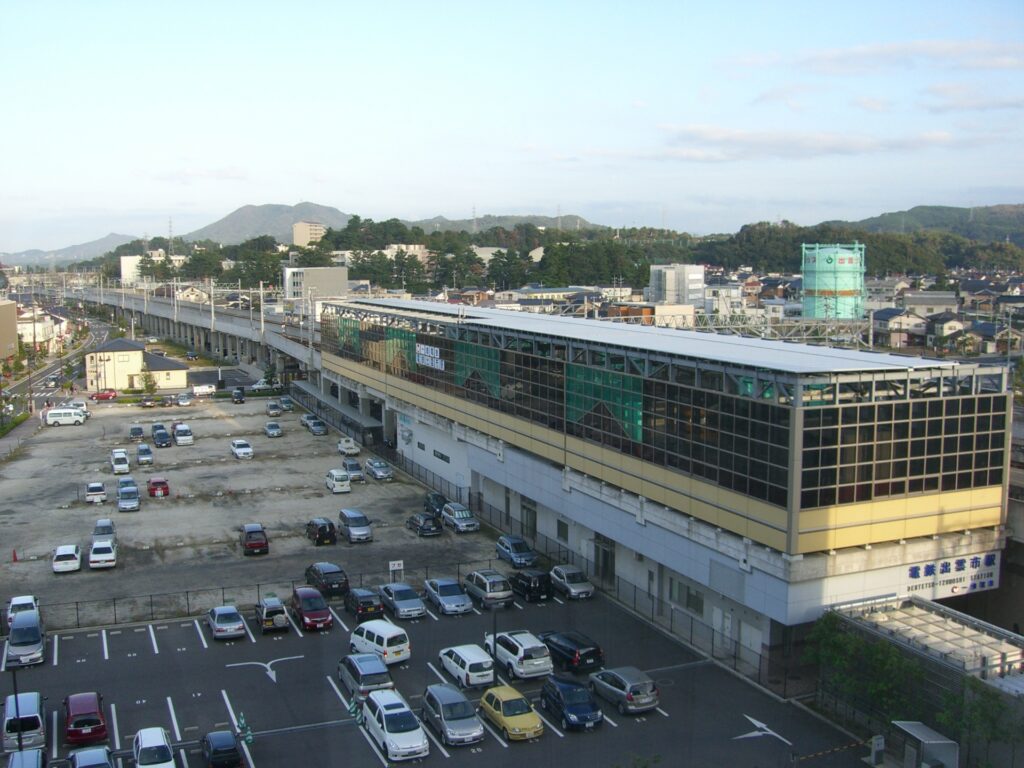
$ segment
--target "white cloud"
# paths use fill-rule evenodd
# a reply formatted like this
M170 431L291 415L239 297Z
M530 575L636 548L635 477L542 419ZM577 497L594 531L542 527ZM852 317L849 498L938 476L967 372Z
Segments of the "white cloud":
M183 168L155 174L153 178L159 181L188 185L196 182L213 181L249 181L249 173L241 168L229 166L229 167L203 169L199 168Z
M853 101L854 105L865 111L879 113L889 112L892 106L890 101L882 98L866 97L861 97Z
M804 84L793 84L775 87L762 92L753 100L753 104L780 104L796 112L802 111L807 107L802 97L820 89L815 86Z
M928 93L934 100L924 105L930 112L937 113L972 111L1013 110L1024 109L1024 96L993 97L979 92L975 89L962 84L947 83L934 85L928 88Z
M810 52L795 59L798 66L825 74L850 75L885 69L941 66L952 69L1024 69L1024 45L1017 43L1004 43L986 40L921 40L893 43L864 45Z

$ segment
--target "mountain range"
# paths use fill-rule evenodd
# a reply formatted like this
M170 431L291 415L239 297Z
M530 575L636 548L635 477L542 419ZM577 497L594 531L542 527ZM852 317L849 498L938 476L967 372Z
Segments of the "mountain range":
M883 233L912 233L922 231L947 232L980 241L1008 241L1024 248L1024 205L997 205L984 207L962 208L943 206L920 206L859 221L827 221L823 225ZM184 239L192 241L209 239L226 245L235 244L263 235L272 235L278 242L291 243L292 223L304 220L315 221L335 229L344 227L352 216L332 207L304 202L293 206L272 204L243 206L219 220L185 235ZM473 219L451 220L441 216L417 221L401 220L405 226L422 228L426 233L438 231L457 231L482 232L495 227L510 229L525 223L571 231L579 229L601 227L575 215L556 217L540 216L486 215ZM35 249L13 253L0 253L0 261L8 265L57 265L97 257L139 237L112 233L100 239L51 251Z

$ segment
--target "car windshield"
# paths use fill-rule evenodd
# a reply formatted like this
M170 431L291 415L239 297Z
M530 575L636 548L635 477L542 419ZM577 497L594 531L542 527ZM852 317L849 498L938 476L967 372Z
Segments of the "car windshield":
M416 730L419 726L418 722L411 711L406 710L398 713L385 715L385 727L387 732L392 733L401 733L410 732Z
M384 672L361 675L361 684L363 687L387 685L391 681L389 673Z
M469 701L465 700L442 706L444 720L456 720L469 718L474 716L475 710L472 704Z
M394 590L393 594L395 601L409 601L418 599L418 595L410 588L402 588Z
M237 611L225 611L217 614L216 621L221 624L230 624L241 623L242 619Z
M465 594L460 585L456 584L442 584L437 587L437 593L441 596L457 596Z
M108 545L106 546L100 546L98 545L93 547L92 552L95 555L105 555L112 554L112 547Z
M502 714L506 716L514 716L526 714L530 712L531 708L528 702L525 698L517 698L502 702Z
M12 629L9 636L9 644L13 646L33 645L39 642L41 638L39 628L35 626L21 627Z
M371 459L367 462L374 468L378 468L386 466L382 460L376 459Z
M173 762L173 755L170 749L166 744L140 748L137 760L137 765L153 765Z
M469 667L470 672L484 672L490 670L493 666L491 661L487 661L475 662L470 664Z
M348 518L348 525L352 527L358 527L365 526L369 525L368 521L366 517L362 515L355 515Z
M108 525L109 526L96 526L94 530L94 535L109 535L113 534L113 527Z
M517 553L528 553L531 551L529 545L522 541L514 541L510 543L510 551Z
M567 583L582 583L586 581L585 575L580 571L569 571L565 573L565 579Z
M471 512L466 508L459 508L452 510L452 517L456 519L466 519L472 517Z
M13 717L7 720L5 729L8 734L16 734L20 732L29 732L38 729L40 724L38 716L31 715L19 718Z
M135 487L122 488L121 495L122 499L129 500L138 498L138 491Z
M549 656L549 652L547 647L543 645L525 648L523 654L525 659L541 659Z
M574 687L564 691L564 699L566 704L585 704L590 702L590 696L587 690L582 687Z
M326 583L341 583L345 581L345 574L338 572L331 572L323 575L323 581Z
M314 596L301 598L302 609L306 611L326 610L327 606L325 601L319 594Z
M96 714L84 714L73 717L69 725L73 728L89 728L101 725L100 717Z

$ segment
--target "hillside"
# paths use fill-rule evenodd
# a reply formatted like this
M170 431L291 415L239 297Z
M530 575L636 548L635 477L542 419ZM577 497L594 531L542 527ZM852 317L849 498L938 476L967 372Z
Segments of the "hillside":
M208 239L226 245L238 244L250 239L269 234L279 242L288 244L292 243L292 224L303 220L314 221L333 228L343 228L351 217L335 208L306 202L292 206L272 204L243 206L219 220L184 236L185 240L194 241Z
M0 262L10 266L23 265L59 265L81 260L91 259L113 250L118 246L136 239L134 236L114 233L110 233L104 237L90 242L68 246L54 251L47 251L35 249L12 253L0 253Z
M835 221L823 222L823 225L855 229L878 233L909 234L921 231L947 232L982 242L1008 241L1024 248L1024 205L1014 204L967 208L943 206L918 206L906 211L893 212L855 222Z
M531 224L540 228L555 229L559 227L559 218L534 215L513 216L509 215L503 216L485 215L475 219L451 220L441 216L423 220L401 222L410 227L420 227L427 234L437 231L450 231L483 232L493 228L503 228L510 231L518 224ZM595 225L576 215L562 215L560 222L560 228L565 231L574 231L580 229L606 228L602 225Z

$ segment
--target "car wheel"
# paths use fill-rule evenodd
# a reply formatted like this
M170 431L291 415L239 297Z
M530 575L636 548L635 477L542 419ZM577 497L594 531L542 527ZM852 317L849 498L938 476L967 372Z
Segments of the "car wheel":
M563 731L567 731L568 729L568 724L564 715L561 719L561 727Z
M459 687L464 690L467 686L467 682L465 678L460 677L458 680Z
M514 668L512 664L508 662L506 669L507 674L510 679L514 679L515 677Z
M502 730L502 734L504 738L505 741L511 741L510 737L509 732L507 728L503 727Z
M626 713L626 709L624 703L620 701L617 705L617 710L620 715L625 715Z
M350 643L350 652L353 653L357 653L356 645L354 643Z

